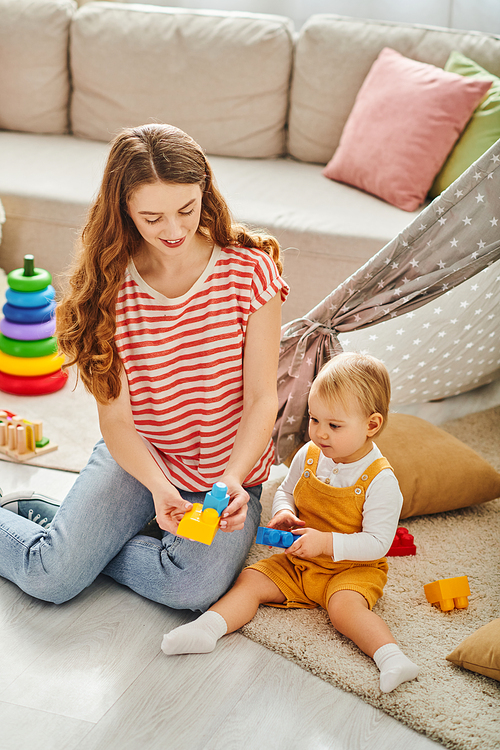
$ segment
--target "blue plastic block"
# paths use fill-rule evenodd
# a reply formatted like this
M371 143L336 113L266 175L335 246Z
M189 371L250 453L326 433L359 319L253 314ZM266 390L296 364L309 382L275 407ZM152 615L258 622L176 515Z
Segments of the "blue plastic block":
M265 527L258 527L256 539L256 543L274 547L289 548L299 536L289 531L282 531Z
M203 505L203 509L211 508L215 509L220 516L227 506L228 506L230 497L227 491L227 486L221 482L218 482L213 485L212 490L206 493L205 499Z

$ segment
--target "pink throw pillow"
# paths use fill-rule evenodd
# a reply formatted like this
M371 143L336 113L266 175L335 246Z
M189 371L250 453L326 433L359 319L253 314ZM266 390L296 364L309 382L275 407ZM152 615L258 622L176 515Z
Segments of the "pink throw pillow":
M372 66L357 95L353 108L344 127L338 148L323 171L324 176L365 190L404 210L414 211L423 203L432 185L433 181L477 106L491 85L491 81L469 78L445 71L438 67L407 58L391 48L384 48Z

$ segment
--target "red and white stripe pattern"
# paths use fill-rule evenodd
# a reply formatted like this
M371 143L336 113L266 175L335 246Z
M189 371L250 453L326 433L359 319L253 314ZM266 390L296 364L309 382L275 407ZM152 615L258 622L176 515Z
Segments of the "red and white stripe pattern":
M195 491L206 491L222 476L231 452L241 416L243 399L243 351L248 317L278 293L285 299L289 289L279 275L272 259L261 250L239 248L215 248L205 272L186 295L170 301L147 285L138 274L134 265L130 264L117 298L116 311L116 345L127 375L135 427L151 447L151 451L169 479L178 488ZM245 481L246 486L256 485L266 480L273 460L272 441Z

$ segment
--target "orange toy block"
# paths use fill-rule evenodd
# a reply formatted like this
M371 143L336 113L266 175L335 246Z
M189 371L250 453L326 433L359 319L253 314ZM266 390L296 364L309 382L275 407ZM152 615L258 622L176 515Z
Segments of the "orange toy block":
M453 578L443 579L424 585L424 590L428 602L435 606L439 606L442 611L449 611L455 608L460 609L464 609L468 607L468 596L470 596L470 590L467 576L462 576Z
M211 544L219 527L220 516L215 509L209 508L203 509L203 504L199 503L194 503L193 508L184 515L180 522L176 534L180 536L209 545Z
M220 516L228 504L230 498L227 492L227 486L221 482L218 482L213 485L211 490L206 493L204 503L194 503L192 509L185 513L178 526L177 535L183 537L209 545L211 544L219 527L220 520Z

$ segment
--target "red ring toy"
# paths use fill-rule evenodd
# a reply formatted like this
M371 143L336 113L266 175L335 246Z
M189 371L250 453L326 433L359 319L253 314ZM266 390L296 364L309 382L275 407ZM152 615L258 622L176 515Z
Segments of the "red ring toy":
M5 373L0 370L0 390L15 395L32 395L34 396L47 394L55 392L61 389L67 383L68 375L64 370L59 370L45 375L33 376L18 376Z

